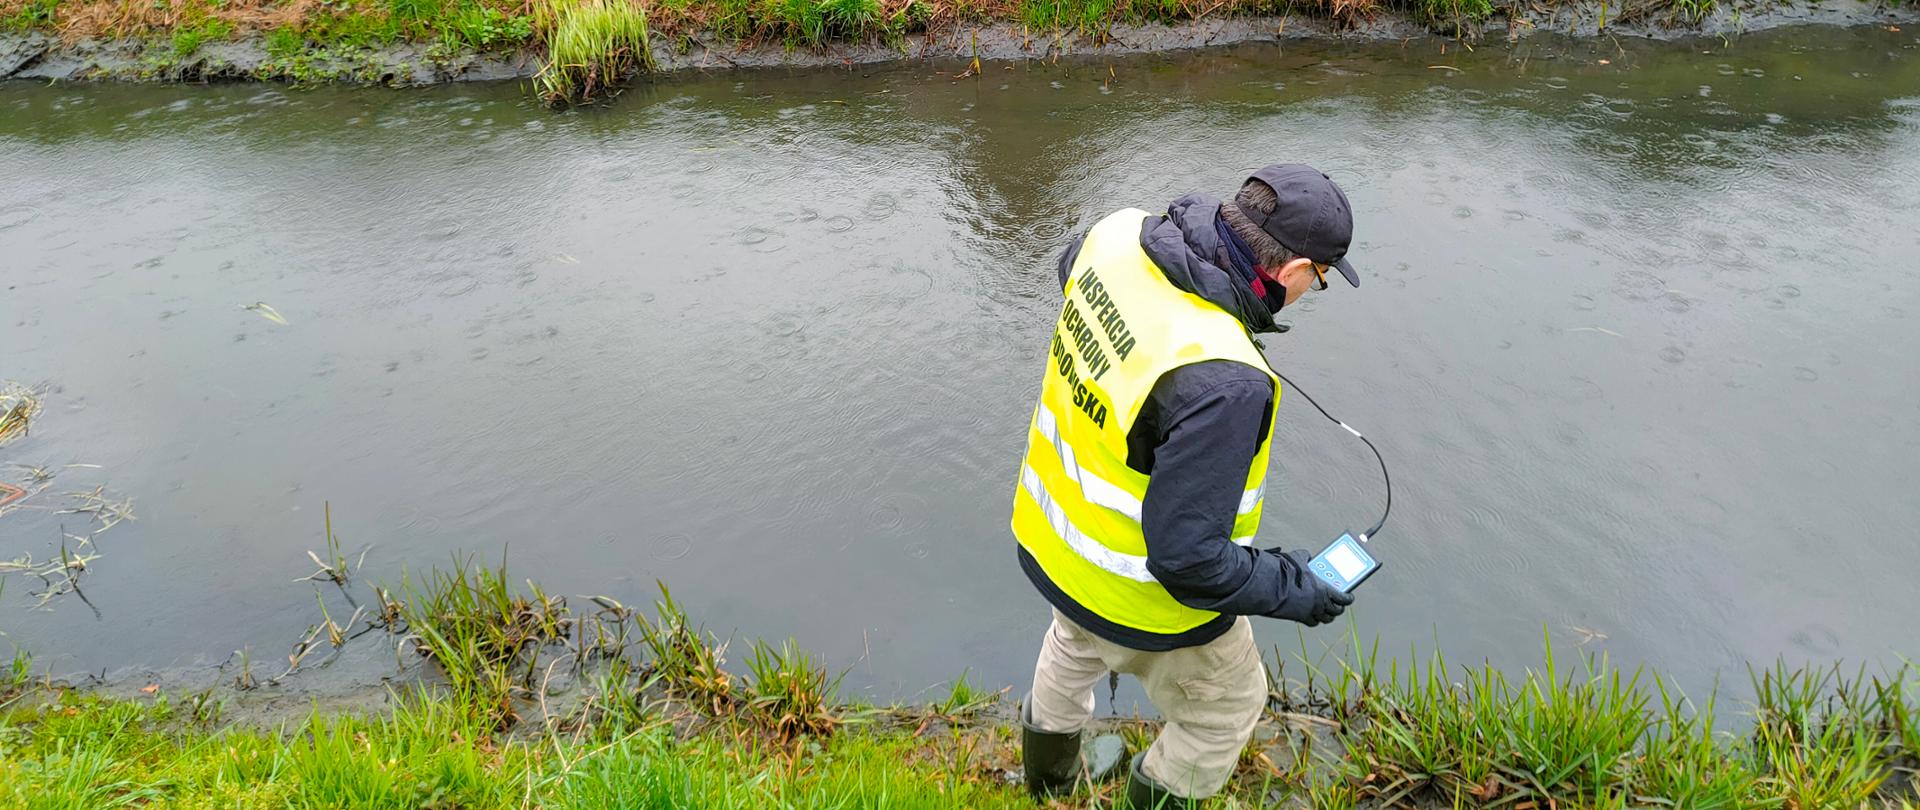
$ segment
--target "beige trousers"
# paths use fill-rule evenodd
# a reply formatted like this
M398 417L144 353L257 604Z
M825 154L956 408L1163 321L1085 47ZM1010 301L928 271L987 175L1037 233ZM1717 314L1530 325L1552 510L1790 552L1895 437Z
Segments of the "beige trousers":
M1268 692L1267 675L1257 652L1248 619L1240 616L1227 633L1205 645L1162 652L1135 651L1092 635L1056 610L1040 651L1029 701L1032 723L1043 731L1065 733L1080 730L1091 718L1095 705L1094 687L1109 670L1136 676L1165 720L1163 731L1149 749L1141 767L1145 774L1180 797L1194 799L1210 796L1225 785L1264 707Z

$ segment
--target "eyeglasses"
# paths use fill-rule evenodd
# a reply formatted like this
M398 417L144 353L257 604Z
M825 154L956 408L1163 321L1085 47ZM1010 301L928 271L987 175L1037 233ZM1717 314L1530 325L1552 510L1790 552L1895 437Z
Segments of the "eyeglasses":
M1310 288L1314 291L1323 291L1328 289L1328 284L1326 276L1326 270L1321 264L1310 262L1310 266L1315 274L1316 278L1316 285Z

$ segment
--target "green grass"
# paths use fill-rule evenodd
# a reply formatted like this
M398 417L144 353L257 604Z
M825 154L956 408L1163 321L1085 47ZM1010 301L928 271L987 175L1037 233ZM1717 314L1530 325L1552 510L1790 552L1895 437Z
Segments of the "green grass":
M751 675L748 704L756 712L760 713L777 738L784 741L806 736L823 736L831 733L843 722L838 706L838 687L843 675L831 676L790 639L777 648L762 642L755 642L747 664Z
M516 718L515 699L533 688L535 653L544 646L566 641L574 622L561 599L549 597L529 581L525 596L510 587L504 561L497 570L458 561L452 570L432 570L422 584L404 580L399 590L403 600L397 609L416 648L440 666L458 704L475 711L475 718L490 727L505 728Z
M580 103L607 94L632 72L653 67L647 9L626 0L557 0L552 8L553 28L546 38L549 62L536 79L549 103Z
M279 728L228 722L213 692L118 699L34 682L31 660L20 654L0 677L0 806L30 808L497 808L520 807L865 808L1032 807L1022 790L1003 777L1019 762L1013 717L991 711L1001 694L958 677L927 704L874 711L841 703L838 675L794 643L751 643L741 676L728 669L721 640L697 625L663 585L650 619L604 596L583 614L530 582L515 587L506 569L456 562L375 594L369 627L400 638L443 672L445 686L401 690L376 714L315 712ZM1274 700L1257 740L1284 740L1287 749L1248 745L1224 806L1265 806L1289 793L1309 806L1816 808L1913 806L1905 780L1920 763L1920 674L1908 665L1881 674L1777 665L1752 671L1745 723L1723 724L1715 697L1697 705L1654 674L1620 670L1603 655L1566 656L1547 638L1541 665L1510 674L1487 666L1456 666L1438 654L1393 661L1354 640L1343 652L1274 662ZM553 700L535 674L565 665L580 685L578 695ZM1131 719L1116 724L1135 751L1150 743L1158 724ZM1115 789L1107 785L1084 806L1103 807Z
M1863 673L1849 679L1836 666L1828 669L1789 669L1782 663L1752 674L1756 700L1755 725L1751 740L1757 766L1771 790L1792 807L1853 807L1865 802L1891 773L1885 755L1894 742L1886 732L1889 714L1908 715L1910 707L1902 697L1871 688Z
M389 14L393 17L403 21L426 21L435 17L440 7L436 0L386 0Z
M0 19L0 31L28 31L38 29L49 28L54 24L59 0L28 0L15 12ZM5 435L7 418L0 415L0 435Z
M290 59L304 52L307 46L306 40L297 30L290 26L283 26L269 31L265 38L264 46L270 58L277 60Z
M1920 680L1897 677L1875 678L1873 682L1875 713L1881 722L1881 728L1893 746L1902 768L1910 775L1920 770Z
M1350 798L1390 805L1410 801L1471 806L1526 804L1586 807L1667 806L1695 808L1860 807L1894 799L1882 795L1891 773L1911 773L1916 764L1913 725L1920 681L1909 666L1879 677L1779 665L1753 673L1752 731L1741 737L1717 732L1715 699L1699 708L1656 676L1620 671L1603 656L1583 656L1571 667L1560 661L1549 638L1543 666L1512 677L1488 667L1455 668L1437 654L1421 664L1384 663L1356 643L1332 678L1324 665L1308 663L1306 680L1286 686L1280 709L1322 715L1340 723L1336 762L1319 764L1341 776L1331 782L1297 773L1291 780L1338 807Z
M1114 24L1173 23L1194 18L1213 5L1209 3L1190 3L1183 0L1018 0L1014 5L1014 19L1036 33L1071 32L1102 35ZM1335 8L1334 3L1293 5L1262 0L1239 0L1224 6L1236 14L1271 14L1294 13L1331 15Z
M998 702L1003 695L1003 691L987 691L968 681L967 672L963 671L949 686L945 697L929 706L936 714L951 718L966 718L977 714Z
M378 46L402 40L407 31L403 20L386 13L374 12L357 12L349 10L326 10L321 11L303 21L297 30L305 39L323 48L349 48Z
M1623 780L1625 764L1650 727L1646 693L1639 688L1639 672L1626 677L1603 657L1583 659L1581 667L1562 674L1556 666L1553 646L1547 642L1545 667L1528 673L1510 698L1494 712L1509 753L1505 761L1496 761L1495 767L1518 784L1516 789L1539 797L1568 796L1598 804Z
M1457 32L1463 30L1467 24L1485 21L1497 9L1491 0L1405 0L1405 6L1412 16L1431 25L1450 26Z
M1445 659L1436 655L1426 666L1411 662L1403 671L1398 663L1392 663L1378 689L1356 684L1354 699L1362 704L1347 713L1357 727L1348 745L1367 752L1377 765L1377 779L1368 792L1393 800L1423 791L1439 794L1478 790L1491 776L1499 734L1483 727L1492 717L1503 684L1486 672L1456 688Z
M24 650L15 650L4 671L0 671L0 706L4 706L9 701L23 692L32 684L32 656Z
M300 789L286 798L288 806L295 808L365 808L369 810L405 810L422 807L507 807L517 798L514 784L500 777L488 728L455 704L416 694L403 696L390 716L369 718L314 716L292 735L285 748L284 776Z
M629 807L746 808L1028 808L1034 805L998 770L1018 761L1011 725L1001 722L927 734L914 721L781 731L773 712L804 692L829 705L832 692L824 671L790 644L756 647L755 676L737 713L689 734L664 704L627 703L626 711L501 731L449 691L402 691L375 715L313 713L280 729L222 723L201 699L175 700L164 695L126 700L70 691L35 693L35 703L0 711L0 806L50 809L160 806L190 808L576 808ZM1651 693L1598 658L1565 669L1549 664L1511 680L1481 668L1450 668L1438 656L1415 668L1351 671L1348 716L1330 747L1298 770L1259 772L1252 756L1227 791L1229 808L1291 793L1315 809L1379 805L1748 808L1911 807L1911 797L1876 791L1890 769L1911 767L1910 751L1883 732L1912 716L1914 681L1906 669L1883 678L1841 677L1837 670L1768 669L1755 673L1754 727L1744 735L1716 732L1713 703L1698 708L1654 679ZM605 698L625 694L631 683L622 671L594 686ZM1153 723L1130 722L1127 735L1137 750L1151 738ZM964 697L924 709L930 717L978 701Z
M166 702L115 701L68 693L38 708L0 718L0 805L37 810L139 807L409 810L416 808L723 808L1031 808L1024 794L981 778L949 779L936 765L926 744L907 735L848 734L797 754L782 747L745 745L721 734L682 738L660 721L619 733L499 738L442 698L402 694L385 716L314 715L287 728L266 730L192 725Z
M445 19L442 35L443 42L450 47L467 47L477 50L514 47L526 43L533 35L533 22L530 16L509 15L496 8L474 4L468 4L460 7Z
M725 667L726 643L702 628L696 627L672 596L670 590L660 583L661 598L656 604L656 618L640 627L641 642L649 655L652 676L667 693L710 715L722 717L741 702L737 680Z
M1728 755L1735 741L1715 731L1716 708L1712 699L1699 708L1665 683L1655 679L1660 708L1639 755L1635 761L1633 778L1645 795L1661 797L1675 806L1708 810L1778 807L1781 799L1764 794L1750 759Z
M908 35L925 32L945 35L956 24L1011 23L1035 37L1081 34L1102 41L1115 24L1183 22L1205 16L1304 15L1356 24L1381 10L1380 0L1221 0L704 0L329 0L301 6L297 19L264 23L261 0L159 0L129 4L124 0L0 0L0 30L50 32L73 38L138 39L148 44L150 61L171 65L194 56L208 41L257 36L269 56L253 76L304 84L322 81L406 81L408 72L384 63L381 48L405 42L428 45L426 60L441 60L469 51L528 51L546 60L535 82L541 96L554 105L586 103L609 96L630 76L655 68L651 45L659 35L685 53L697 43L709 46L782 43L789 47L828 47L840 42L875 41L906 50ZM1434 28L1466 36L1497 10L1493 0L1400 0L1392 7ZM1697 22L1713 11L1716 0L1673 0L1668 23Z
M762 19L770 30L790 43L818 44L833 39L854 38L874 32L881 27L882 13L878 0L763 0Z
M1717 6L1717 0L1673 0L1673 10L1678 20L1687 24L1697 25L1714 12Z
M193 56L206 42L226 40L233 34L233 26L229 23L214 19L207 19L193 25L177 28L173 33L171 39L172 50L175 56L183 59Z
M2 709L18 696L23 693L32 682L32 657L29 652L14 645L5 670L0 672L0 709ZM0 578L0 596L4 596L6 580ZM0 639L6 638L6 633L0 631Z

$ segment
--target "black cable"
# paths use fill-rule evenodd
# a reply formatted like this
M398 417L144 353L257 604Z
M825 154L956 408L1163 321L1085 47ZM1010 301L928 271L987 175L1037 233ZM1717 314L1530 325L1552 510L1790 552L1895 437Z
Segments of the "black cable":
M1382 471L1386 489L1386 503L1382 515L1373 528L1361 534L1359 539L1369 540L1383 528L1391 509L1391 480L1383 457L1373 443L1358 431L1330 414L1308 394L1284 375L1276 370L1272 372L1282 381L1306 398L1309 403L1324 416L1361 440L1373 452Z

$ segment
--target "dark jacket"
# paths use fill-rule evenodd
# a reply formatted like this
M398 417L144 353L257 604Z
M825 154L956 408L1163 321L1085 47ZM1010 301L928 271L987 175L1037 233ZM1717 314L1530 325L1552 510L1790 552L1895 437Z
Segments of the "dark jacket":
M1223 614L1198 628L1177 634L1151 633L1111 623L1083 608L1056 587L1025 549L1018 551L1022 568L1045 598L1075 622L1104 639L1133 649L1157 651L1205 644L1229 630L1237 615L1265 615L1277 609L1288 586L1283 562L1272 552L1238 546L1230 540L1248 472L1271 415L1272 384L1265 372L1234 361L1217 360L1184 366L1164 374L1156 383L1128 435L1128 466L1151 477L1141 513L1150 573L1182 604ZM1166 215L1146 218L1140 238L1144 251L1174 285L1219 306L1255 332L1275 331L1273 313L1223 267L1226 261L1215 224L1221 202L1207 195L1189 195L1173 202ZM1062 288L1084 240L1084 232L1071 239L1057 266Z

